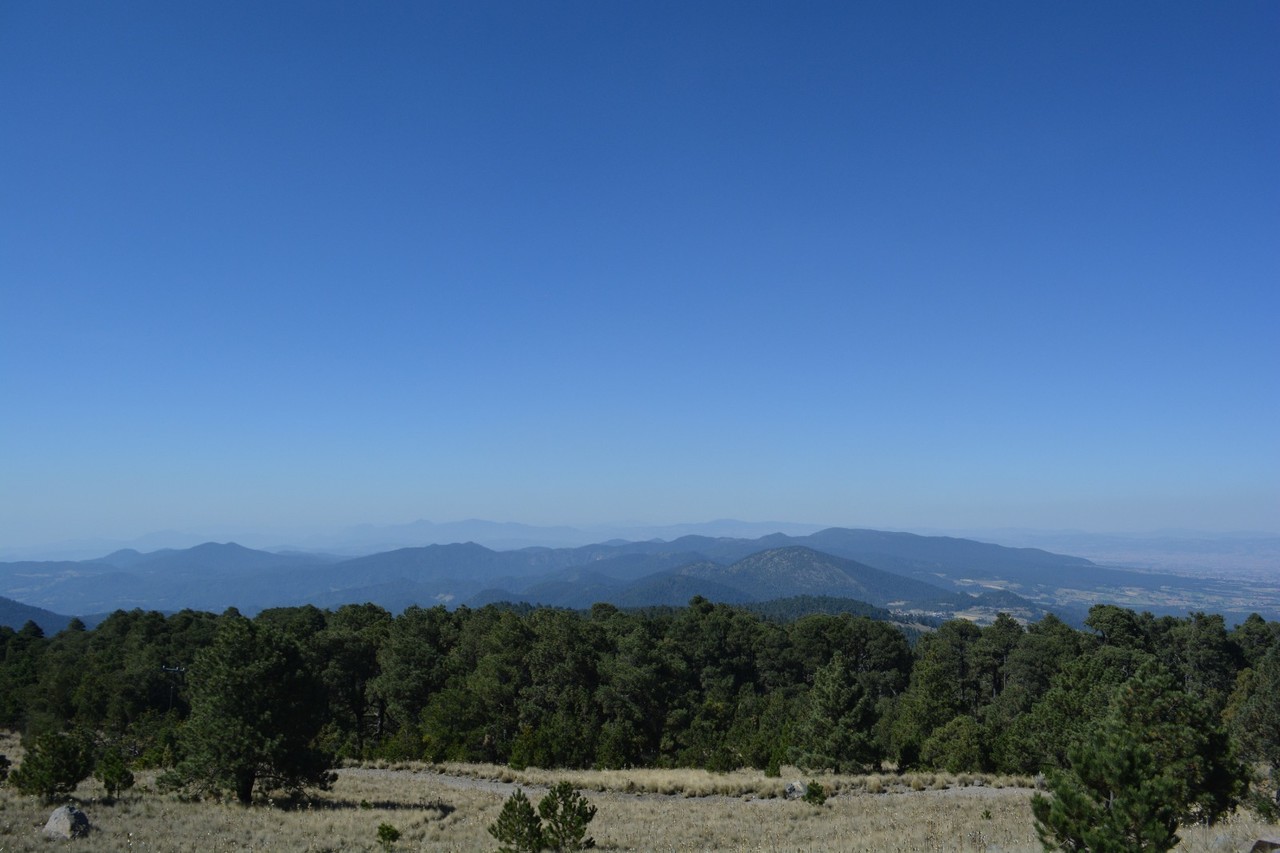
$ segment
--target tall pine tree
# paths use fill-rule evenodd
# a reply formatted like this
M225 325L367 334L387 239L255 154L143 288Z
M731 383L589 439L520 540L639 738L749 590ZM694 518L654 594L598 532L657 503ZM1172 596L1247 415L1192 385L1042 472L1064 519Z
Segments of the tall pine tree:
M1171 675L1150 663L1114 692L1107 715L1082 742L1070 749L1068 767L1048 774L1052 799L1036 793L1031 804L1037 831L1046 849L1085 850L1101 853L1168 850L1178 843L1177 826L1193 821L1213 823L1234 809L1245 786L1246 771L1233 754L1225 733L1199 701L1181 691Z
M250 803L255 789L280 789L293 794L308 786L327 787L332 781L331 758L314 744L324 722L324 692L316 677L307 668L297 644L274 629L232 613L224 615L213 644L198 655L190 669L191 713L181 732L182 759L176 771L180 782L214 793L231 792L241 804Z

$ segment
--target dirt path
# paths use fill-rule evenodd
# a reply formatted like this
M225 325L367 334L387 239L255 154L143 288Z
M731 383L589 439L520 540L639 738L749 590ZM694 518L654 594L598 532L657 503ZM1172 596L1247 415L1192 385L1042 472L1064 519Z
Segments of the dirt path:
M362 768L345 768L338 771L340 777L396 779L421 779L455 790L480 791L493 793L506 797L519 788L535 800L547 792L547 785L518 782L507 782L464 774L457 774L434 770ZM1024 799L1028 794L1027 789L1012 787L998 788L980 785L970 785L918 791L886 791L881 793L847 792L832 795L831 799L846 797L901 797L988 800ZM761 803L775 801L779 798L765 796L713 794L698 796L681 793L664 793L648 791L591 790L592 797L604 796L612 798L639 799L661 802L676 800L696 799L705 802L718 802Z
M339 777L396 779L411 778L426 779L451 789L460 790L485 791L508 796L518 788L523 789L527 793L540 795L548 791L545 786L484 779L467 775L448 774L432 770L401 770L370 768L344 768L337 771Z

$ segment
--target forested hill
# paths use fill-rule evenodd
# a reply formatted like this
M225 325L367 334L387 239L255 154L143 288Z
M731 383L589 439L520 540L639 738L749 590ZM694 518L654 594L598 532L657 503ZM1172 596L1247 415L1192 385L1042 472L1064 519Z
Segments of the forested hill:
M32 621L46 634L52 634L65 628L71 622L71 617L55 613L48 610L27 605L6 597L0 597L0 625L18 628Z
M1145 721L1153 707L1168 715L1157 728L1141 727L1138 736L1203 745L1202 752L1176 760L1179 776L1232 756L1226 726L1240 754L1252 761L1275 753L1274 692L1280 681L1280 624L1252 617L1230 631L1219 616L1157 617L1103 604L1091 608L1083 631L1050 616L1025 626L1004 615L983 627L966 620L948 620L912 644L890 623L846 614L772 618L765 608L723 605L696 598L684 607L626 611L603 603L584 612L532 607L410 608L397 615L369 603L325 610L309 606L265 610L252 619L228 613L117 611L91 631L76 623L54 635L0 627L0 727L27 732L38 751L84 731L137 766L168 767L195 786L218 781L227 755L247 762L249 781L308 783L339 758L493 762L544 767L702 767L720 772L750 766L774 773L786 762L808 771L870 772L890 761L896 768L1031 774L1068 766L1070 752L1132 709ZM781 605L784 617L818 606L844 611L841 602L808 600Z
M1235 622L1254 610L1269 618L1280 615L1280 601L1273 591L1228 589L1222 582L1108 569L1078 557L954 538L835 528L804 536L774 534L754 539L684 536L671 541L611 542L572 548L533 547L501 552L472 543L405 548L355 558L259 551L228 543L146 553L126 549L89 561L0 563L0 595L55 612L81 615L136 608L175 611L187 608L218 612L232 605L249 614L268 607L310 604L329 608L367 600L396 612L414 604L480 605L502 599L579 608L601 601L628 606L684 604L695 594L716 601L746 603L799 595L830 595L860 599L881 607L946 616L965 615L986 622L1000 609L1030 620L1052 610L1077 623L1092 601L1110 601L1159 613L1222 612Z

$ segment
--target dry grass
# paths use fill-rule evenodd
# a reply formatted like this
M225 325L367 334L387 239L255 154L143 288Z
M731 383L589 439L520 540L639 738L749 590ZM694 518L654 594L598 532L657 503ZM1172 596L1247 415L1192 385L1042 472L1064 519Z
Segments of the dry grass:
M389 763L381 762L361 766L400 771L429 772L542 788L566 778L582 790L673 795L695 798L717 796L769 798L782 798L788 781L820 781L829 795L860 793L901 793L910 790L945 790L958 787L1033 788L1033 777L979 774L915 773L881 773L852 775L806 773L795 767L783 767L781 777L771 779L758 770L742 770L726 773L715 773L689 768L585 771L528 769L518 771L503 765L456 763L431 764L412 762Z
M601 850L918 851L1038 851L1028 805L1031 789L1015 780L970 776L968 785L946 774L843 776L818 777L833 796L821 808L779 797L784 780L809 778L794 771L772 780L759 773L708 774L700 771L518 772L489 765L401 765L394 768L358 767L342 769L337 785L308 806L292 810L208 802L190 803L153 791L154 777L139 773L139 788L113 805L104 804L97 783L86 783L76 794L96 829L90 840L70 847L87 851L377 851L377 826L389 822L402 832L396 851L493 850L496 845L486 831L515 782L525 787L535 801L546 785L567 777L600 809L590 829ZM48 851L63 848L43 840L38 833L51 808L0 787L0 851ZM1183 851L1247 850L1256 837L1280 834L1280 829L1241 816L1225 826L1185 830ZM0 751L15 752L0 741Z
M25 753L18 735L13 732L0 730L0 755L5 755L11 761L14 766L20 764L22 757Z

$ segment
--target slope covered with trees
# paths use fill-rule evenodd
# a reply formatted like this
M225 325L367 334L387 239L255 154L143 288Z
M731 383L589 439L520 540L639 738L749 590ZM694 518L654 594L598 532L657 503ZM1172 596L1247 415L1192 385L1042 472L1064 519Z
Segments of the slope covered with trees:
M1255 617L1229 631L1219 616L1157 617L1110 606L1094 606L1083 631L1050 616L1026 626L1004 615L985 627L954 619L920 636L913 646L898 626L847 613L769 619L744 608L694 598L687 606L625 611L606 604L584 611L502 606L456 609L410 607L397 616L375 605L279 608L256 615L117 611L91 631L78 622L50 637L34 626L0 630L0 726L21 731L37 753L63 743L92 744L93 761L77 773L111 760L172 769L168 781L249 801L260 792L327 784L327 769L340 757L484 761L548 767L690 766L719 771L748 766L774 772L785 762L813 771L909 768L1061 774L1069 826L1100 819L1089 807L1088 781L1106 773L1154 774L1151 768L1178 767L1178 779L1152 783L1150 800L1174 784L1184 805L1167 820L1212 817L1235 804L1239 756L1275 762L1274 689L1280 656L1280 625ZM1135 744L1135 751L1116 756L1115 743Z

